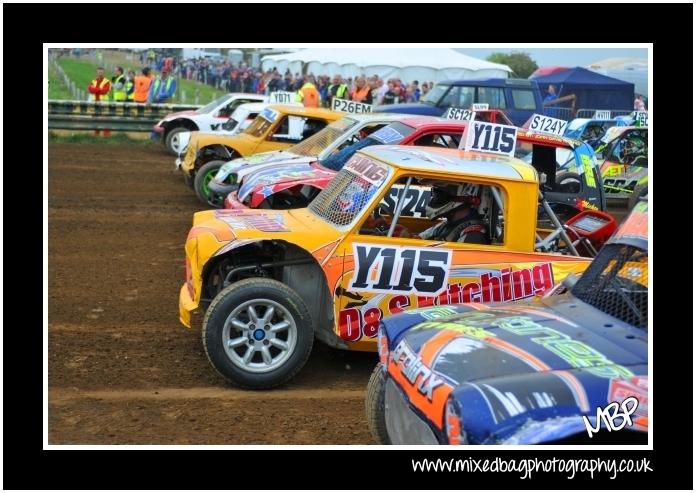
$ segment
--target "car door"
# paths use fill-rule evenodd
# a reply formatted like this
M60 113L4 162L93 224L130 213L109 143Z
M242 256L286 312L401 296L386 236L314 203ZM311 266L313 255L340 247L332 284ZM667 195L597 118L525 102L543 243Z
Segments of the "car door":
M554 267L549 256L511 251L502 228L507 224L504 219L507 209L504 204L508 193L499 187L495 187L503 201L502 206L493 206L493 196L489 193L481 203L487 218L495 218L494 228L498 228L490 244L459 243L413 237L413 233L420 233L437 223L426 218L400 217L391 236L376 233L372 226L372 212L368 211L338 245L328 264L341 273L337 276L328 276L334 299L334 329L336 334L351 345L352 349L373 350L379 323L384 317L407 310L459 303L508 301L538 296L554 285ZM389 192L397 183L403 185L408 196L408 186L416 182L403 177L382 190ZM420 174L417 179L430 178ZM380 203L372 202L367 208Z

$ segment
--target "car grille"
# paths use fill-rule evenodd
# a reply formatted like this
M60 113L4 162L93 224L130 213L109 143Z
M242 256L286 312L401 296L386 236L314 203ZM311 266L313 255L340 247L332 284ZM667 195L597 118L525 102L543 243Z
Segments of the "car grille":
M410 408L406 397L390 377L385 380L385 409L387 430L392 444L397 445L438 445L439 443L435 435L429 425Z

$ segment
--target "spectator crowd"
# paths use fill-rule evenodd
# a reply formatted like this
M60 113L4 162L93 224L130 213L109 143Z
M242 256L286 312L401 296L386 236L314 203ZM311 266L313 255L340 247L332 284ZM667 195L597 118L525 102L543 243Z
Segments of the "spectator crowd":
M141 53L141 62L148 65L152 71L159 71L166 66L170 68L174 77L195 81L212 86L222 91L262 94L266 95L279 91L297 92L308 83L313 85L318 92L322 106L329 107L333 97L372 104L390 104L416 102L421 100L434 86L434 82L404 81L398 78L383 79L377 75L367 76L363 74L345 79L340 75L321 75L292 73L289 69L282 73L275 68L266 71L252 67L241 61L236 63L230 60L216 60L208 58L177 59L173 57L166 57L151 50Z

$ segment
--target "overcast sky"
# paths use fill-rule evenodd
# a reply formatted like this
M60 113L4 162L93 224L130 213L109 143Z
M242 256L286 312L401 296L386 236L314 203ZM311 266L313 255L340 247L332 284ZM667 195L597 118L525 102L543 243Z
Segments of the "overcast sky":
M522 48L516 47L514 48L458 48L457 50L467 55L482 59L495 52L511 53L512 51L529 53L533 60L535 60L538 66L557 65L574 67L577 66L585 66L593 62L612 57L623 57L648 58L648 52L647 48Z

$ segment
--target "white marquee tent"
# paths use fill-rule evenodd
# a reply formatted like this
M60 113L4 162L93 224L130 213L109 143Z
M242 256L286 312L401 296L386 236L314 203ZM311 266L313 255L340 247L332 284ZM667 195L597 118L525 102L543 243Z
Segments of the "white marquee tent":
M354 47L352 48L312 48L290 53L266 56L262 58L262 69L267 70L275 67L282 73L289 68L292 73L302 73L303 64L307 64L305 72L317 75L330 75L339 74L345 77L354 77L361 74L368 76L376 74L385 80L397 76L403 81L436 81L452 79L507 78L511 70L508 66L489 62L468 56L451 49L444 48L376 48Z
M647 96L648 92L648 60L639 58L608 58L593 63L587 66L589 70L634 84L636 93Z

